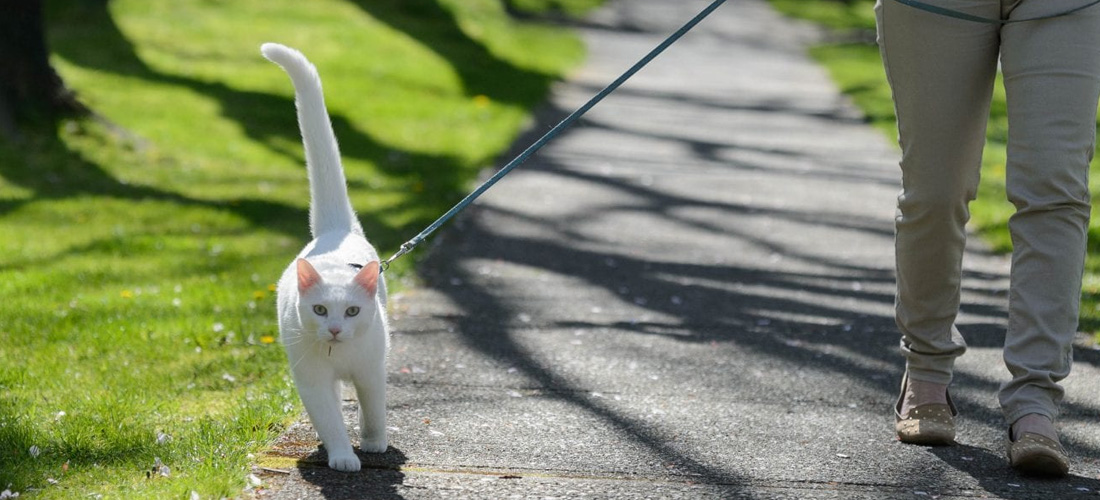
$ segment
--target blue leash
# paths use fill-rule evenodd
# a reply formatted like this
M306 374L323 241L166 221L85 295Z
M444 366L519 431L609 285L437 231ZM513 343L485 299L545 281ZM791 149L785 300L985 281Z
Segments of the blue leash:
M1030 18L1011 20L987 18L968 14L954 10L925 3L918 0L894 0L899 3L924 11L944 16L962 20L986 24L1003 25L1036 21L1055 18L1065 16L1085 9L1100 4L1100 0L1095 0L1082 6L1077 7L1058 13Z
M627 80L680 38L722 4L726 0L716 0L661 43L614 81L598 93L582 106L559 123L452 208L416 236L404 243L394 255L381 263L380 268L383 273L388 268L390 263L410 251L456 214L464 209L513 169L525 161L562 131L570 126L599 102L613 92Z

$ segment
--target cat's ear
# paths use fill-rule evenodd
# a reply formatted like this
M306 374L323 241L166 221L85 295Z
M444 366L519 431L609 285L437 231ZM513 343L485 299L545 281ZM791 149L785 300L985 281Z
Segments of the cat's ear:
M353 280L359 285L372 297L377 293L378 281L380 274L380 265L378 261L373 261L363 266Z
M316 270L309 262L304 259L297 259L297 266L298 288L300 293L304 293L314 286L318 284L322 281L320 274Z

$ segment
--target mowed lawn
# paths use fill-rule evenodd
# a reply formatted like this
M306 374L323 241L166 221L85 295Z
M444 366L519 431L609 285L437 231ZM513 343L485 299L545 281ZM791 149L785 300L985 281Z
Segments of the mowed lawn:
M47 1L47 29L53 64L82 100L104 118L27 128L20 143L0 142L0 488L32 498L203 498L236 497L246 491L251 457L301 411L277 338L273 283L308 238L308 192L290 82L281 70L258 55L259 44L274 40L300 49L319 67L354 201L369 238L387 255L464 195L479 170L493 166L529 120L551 85L583 60L584 45L567 29L534 21L544 9L580 14L601 0L526 0L508 3L534 16L510 16L501 0L175 0ZM411 278L415 255L396 263L389 276L393 286Z
M874 0L770 0L775 7L789 16L805 18L831 28L838 41L813 48L810 53L827 68L842 90L853 98L854 102L863 109L870 123L880 129L892 140L897 138L896 121L889 87L886 80L877 46L874 42L875 19L873 10ZM972 218L970 227L996 251L1010 254L1012 246L1008 230L1008 220L1016 209L1006 199L1005 184L1006 144L1008 127L1005 94L1000 75L998 75L992 105L977 200L971 203ZM1093 334L1100 342L1100 155L1096 155L1091 165L1091 186L1093 211L1083 287L1080 330Z

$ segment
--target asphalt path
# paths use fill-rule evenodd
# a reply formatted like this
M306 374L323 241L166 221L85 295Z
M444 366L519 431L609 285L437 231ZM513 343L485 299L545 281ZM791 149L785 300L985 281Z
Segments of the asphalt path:
M893 318L893 216L899 182L897 146L865 122L805 50L820 35L811 26L780 17L763 0L732 0L430 240L430 249L418 266L420 283L392 298L394 335L389 367L390 450L384 455L361 455L365 469L355 475L331 472L307 420L296 424L258 463L259 495L268 498L1072 498L1100 496L1100 351L1081 344L1059 425L1074 460L1070 478L1057 481L1022 478L1009 469L1004 458L1005 426L994 393L1008 374L999 357L1004 332L1008 262L973 241L964 264L964 306L958 322L971 347L958 362L953 395L960 408L959 446L934 448L904 445L894 439L892 409L903 367ZM581 104L710 2L706 0L618 0L576 26L589 46L590 59L579 72L557 87L527 135L516 142L516 153ZM345 401L348 425L354 425L355 400Z

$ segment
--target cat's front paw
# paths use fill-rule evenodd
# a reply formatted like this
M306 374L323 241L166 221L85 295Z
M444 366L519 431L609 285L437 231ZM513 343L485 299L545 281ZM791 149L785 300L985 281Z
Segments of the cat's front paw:
M361 466L360 460L351 451L343 454L330 454L328 460L328 464L331 469L343 472L355 472L360 470Z
M370 439L366 438L362 438L360 442L360 449L365 452L370 453L382 453L386 451L388 447L388 441L385 435Z

